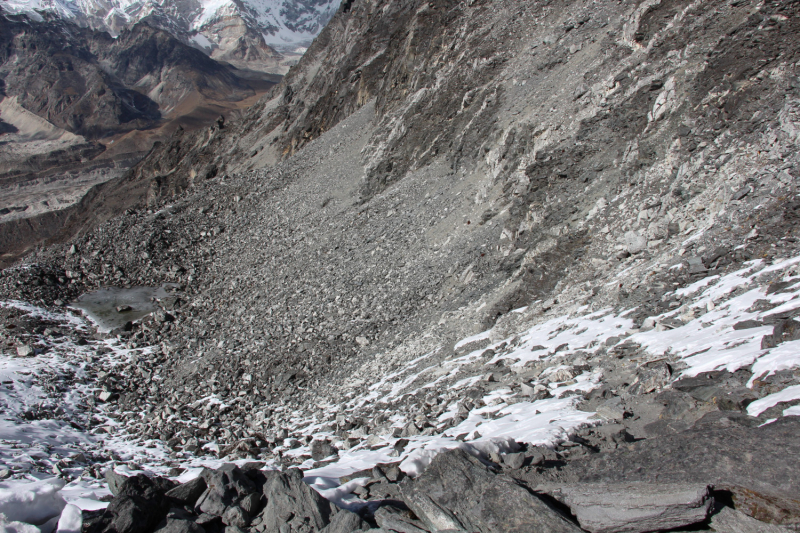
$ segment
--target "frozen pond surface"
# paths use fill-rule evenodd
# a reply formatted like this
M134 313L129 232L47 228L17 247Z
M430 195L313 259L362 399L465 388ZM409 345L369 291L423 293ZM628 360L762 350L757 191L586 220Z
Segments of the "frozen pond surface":
M124 326L127 322L139 319L151 313L157 309L156 301L173 296L174 293L170 292L175 286L170 283L157 288L144 286L126 288L110 287L87 293L81 296L71 304L73 308L81 309L98 327L99 331L106 332Z

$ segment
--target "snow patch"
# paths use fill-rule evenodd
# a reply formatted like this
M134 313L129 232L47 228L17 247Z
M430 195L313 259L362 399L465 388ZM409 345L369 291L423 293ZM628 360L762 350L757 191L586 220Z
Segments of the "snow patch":
M789 401L800 400L800 385L794 385L796 386L791 386L781 391L767 396L753 402L748 405L747 410L748 414L752 416L758 416L768 409L780 403Z
M36 525L42 525L54 517L60 516L67 504L60 492L66 483L62 480L56 478L30 483L0 483L0 513L10 522L23 522Z

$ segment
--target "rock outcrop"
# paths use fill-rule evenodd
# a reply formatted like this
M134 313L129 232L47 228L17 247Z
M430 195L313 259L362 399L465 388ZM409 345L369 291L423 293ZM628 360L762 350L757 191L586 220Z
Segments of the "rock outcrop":
M723 495L704 484L625 483L615 484L584 483L549 487L544 491L531 492L512 478L514 471L502 474L461 449L439 454L417 480L407 478L397 485L397 498L380 501L352 512L331 505L305 484L300 469L291 469L286 473L258 470L255 462L244 469L228 464L215 471L206 470L198 480L207 479L210 486L196 503L174 497L185 485L180 485L163 494L160 487L169 487L173 482L161 478L147 479L140 475L125 480L106 511L94 514L85 532L104 531L110 523L118 532L175 531L216 531L222 528L256 532L295 531L348 532L366 530L400 533L424 533L446 531L479 531L483 533L525 532L618 532L643 533L678 529L701 530L706 523L717 524L717 531L781 531L789 530L756 520L727 506L714 506L714 495ZM134 511L140 518L135 524L129 520ZM193 492L197 482L191 480L192 487L182 492Z

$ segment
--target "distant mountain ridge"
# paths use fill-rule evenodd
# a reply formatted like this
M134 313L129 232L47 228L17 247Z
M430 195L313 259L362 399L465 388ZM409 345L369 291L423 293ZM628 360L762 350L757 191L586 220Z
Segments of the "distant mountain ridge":
M295 52L307 47L332 17L341 0L93 0L10 0L3 3L4 10L14 14L20 13L41 19L61 18L92 29L109 32L114 37L141 21L167 31L180 40L202 50L212 58L263 71L278 72L280 68L280 52Z
M4 81L4 96L17 97L20 105L59 127L76 134L94 138L132 129L150 128L167 116L192 93L208 99L238 101L253 95L254 91L227 66L210 59L200 52L183 44L166 32L143 23L123 31L117 39L112 39L108 34L79 27L66 21L37 22L21 17L0 17L0 75Z
M36 20L25 15L6 15L0 8L0 220L25 217L63 207L75 201L92 185L118 176L148 152L155 142L163 140L180 127L190 131L218 123L220 118L250 106L280 78L276 75L241 71L232 65L217 61L161 29L142 22L122 31L115 39L105 32L92 30L46 12Z

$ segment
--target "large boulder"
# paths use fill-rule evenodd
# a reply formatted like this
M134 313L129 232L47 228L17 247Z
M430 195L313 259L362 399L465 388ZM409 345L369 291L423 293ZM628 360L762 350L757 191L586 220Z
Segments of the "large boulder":
M406 480L401 483L401 493L407 505L429 530L463 530L485 533L578 533L580 529L556 510L506 476L494 474L477 459L459 448L437 455L417 480Z
M202 477L207 485L206 489L196 500L195 507L197 511L214 516L224 516L229 507L234 506L250 494L260 492L260 487L242 470L234 464L226 464L216 470L203 470Z
M626 444L615 450L591 455L571 461L558 472L558 481L569 483L624 483L639 482L655 484L676 483L696 483L714 486L715 490L725 492L732 500L737 509L762 521L783 525L800 526L800 479L796 475L796 458L800 453L800 417L784 417L765 425L758 420L740 413L717 411L706 415L687 430ZM550 483L555 480L546 472L534 473L524 477L532 487Z
M166 494L167 497L171 498L178 503L191 507L195 505L200 496L204 493L207 488L206 480L201 476L180 485L170 490Z
M331 520L334 509L332 505L304 482L302 472L297 469L289 469L286 473L276 472L268 478L263 488L263 493L267 500L266 505L261 513L262 526L265 531L297 532L302 531L317 531L323 529Z
M169 500L165 497L165 493L174 487L175 483L167 479L158 477L152 478L140 474L126 479L119 485L117 494L108 507L106 512L111 518L111 522L117 533L150 533L165 518L169 508Z
M341 510L333 516L332 520L325 528L321 530L321 533L351 533L356 531L369 529L369 525L357 514L346 510Z

